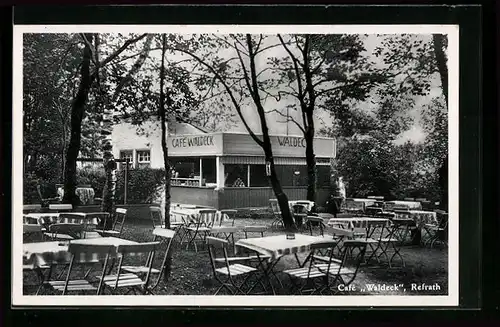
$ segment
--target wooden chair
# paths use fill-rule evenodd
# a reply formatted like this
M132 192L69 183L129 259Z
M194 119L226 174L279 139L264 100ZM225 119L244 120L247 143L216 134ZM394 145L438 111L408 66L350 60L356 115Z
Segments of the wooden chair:
M249 279L258 269L238 263L231 263L236 261L240 261L243 259L237 258L240 260L231 260L227 253L228 242L225 240L208 236L206 239L210 261L213 273L215 279L220 285L214 294L217 295L223 288L232 295L239 294L246 294L242 287L246 286ZM234 279L244 277L243 281L239 283ZM222 256L220 256L220 252L222 252Z
M85 230L84 224L62 223L56 223L48 226L48 232L45 232L45 236L53 240L60 240L67 241L75 239L79 239L82 238Z
M313 231L316 226L319 230L321 236L325 235L324 234L324 230L325 226L323 219L323 218L316 216L306 216L305 221L305 226L308 227L311 236L315 235L314 234Z
M335 258L333 249L338 245L335 241L325 241L312 244L311 248L309 264L303 267L283 271L288 275L295 291L299 294L309 293L309 295L336 292L335 286L341 283L346 286L350 285L355 278L366 249L366 245L361 243L350 241L346 241L343 247L340 257ZM348 253L352 252L350 247L355 247L359 249L355 262L354 268L348 267ZM330 256L325 260L321 260L318 262L316 253L319 251L328 252ZM350 276L349 280L343 279L347 276ZM306 287L312 287L307 290Z
M59 201L63 200L59 197L45 198L44 198L41 191L41 186L39 185L37 185L37 193L41 202L41 206L44 207L46 207L50 205L51 204L56 204L61 202Z
M155 227L165 228L165 225L163 217L162 218L161 208L156 206L150 206L149 208L151 220L152 221L153 229L157 228Z
M73 206L70 204L49 204L49 211L54 212L69 212L73 210Z
M61 280L47 281L43 283L43 286L50 288L56 291L61 292L63 296L68 292L96 291L97 296L101 292L103 284L103 278L108 265L108 258L114 253L116 248L111 245L98 245L70 243L68 249L68 251L71 255L68 271L65 280ZM82 279L72 279L71 276L74 271L75 265L80 265L84 266L90 264L94 265L99 262L101 265L103 260L102 273L98 287L94 287L88 279L88 271Z
M106 230L105 226L112 227L113 222L110 218L110 214L107 212L94 212L86 214L86 220L89 222L86 228L85 234L85 238L99 238L103 236L97 230Z
M198 251L197 242L201 242L205 243L205 239L208 235L211 229L210 225L211 226L216 218L217 212L216 210L206 209L199 210L199 213L195 221L188 224L185 228L189 241L187 242L186 251L192 243L193 244L196 252Z
M248 238L248 234L252 233L256 233L260 235L260 237L264 237L264 233L268 231L268 227L266 226L244 226L242 229L243 233L244 231L244 236L246 240Z
M136 294L136 290L143 294L152 294L148 287L156 248L159 244L159 242L150 242L127 245L120 245L116 248L119 261L116 274L107 275L102 277L103 287L102 291L109 290L111 294L115 293L118 289L128 289L127 294L132 291ZM123 262L129 258L134 258L134 263L141 257L146 258L144 266L145 266L145 271L138 274L130 273L123 269Z
M230 221L231 226L234 226L235 222L235 219L237 214L237 210L231 209L224 209L220 211L221 220L219 222L219 226L222 226L225 222L229 222Z
M120 208L116 208L115 216L113 220L112 228L110 229L98 229L94 231L96 232L103 236L114 237L119 237L123 230L124 225L127 215L127 209Z
M271 227L284 227L284 224L280 207L277 199L270 199L269 202L271 212L274 218L273 222L271 223Z
M166 246L163 258L159 267L159 269L154 268L154 256L149 256L148 260L145 265L136 266L130 265L122 266L122 270L131 273L138 275L150 273L156 275L156 281L147 289L149 293L153 293L157 288L160 283L165 272L166 264L171 246L172 240L174 239L176 231L159 227L156 227L153 232L154 237L153 242L159 242L160 245L165 244ZM158 253L159 245L155 251ZM164 289L165 285L161 288ZM148 261L153 261L152 263Z

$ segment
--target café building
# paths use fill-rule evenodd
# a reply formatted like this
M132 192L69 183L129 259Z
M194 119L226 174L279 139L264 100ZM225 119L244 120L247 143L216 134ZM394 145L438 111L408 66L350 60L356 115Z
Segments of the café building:
M167 144L172 168L171 201L175 203L195 204L213 207L219 209L267 206L270 199L275 197L266 174L266 164L262 148L246 133L210 133L193 125L185 123L170 123ZM141 127L148 132L137 133L137 127L127 123L116 125L113 131L113 149L115 157L129 158L131 169L150 168L164 168L161 144L161 130L155 121ZM300 136L290 136L272 135L271 139L277 175L290 200L306 199L307 189L307 172L305 156L305 139ZM336 143L333 138L314 138L314 147L317 163L317 202L320 206L326 202L330 191L331 159L335 156ZM123 162L117 169L124 169Z

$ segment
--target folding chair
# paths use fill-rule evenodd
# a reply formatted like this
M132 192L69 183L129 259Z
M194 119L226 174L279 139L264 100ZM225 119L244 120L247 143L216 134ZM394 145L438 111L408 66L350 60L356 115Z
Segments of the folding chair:
M221 219L219 223L219 226L221 226L227 221L231 221L231 226L234 226L235 222L236 214L237 214L237 210L229 209L222 209L224 210L220 210L220 213Z
M149 206L150 216L152 221L153 229L157 227L164 228L165 228L165 224L164 220L162 216L161 209L160 207L151 206L150 208Z
M331 247L331 251L337 252L337 254L340 254L344 241L354 238L355 232L351 229L342 228L338 227L332 227L326 226L325 228L326 234L323 235L324 239L332 242L332 246L335 243L336 245ZM331 254L322 249L318 249L314 255L315 259L326 262L330 260L329 255Z
M250 233L256 233L260 234L260 237L264 237L264 233L267 232L268 228L267 226L245 226L241 229L244 233L245 240L246 238L247 240L249 232Z
M29 205L23 205L23 213L33 213L40 212L42 207L40 204L31 204Z
M236 258L240 260L231 260L227 253L228 242L225 240L208 236L206 238L208 249L208 251L213 273L215 279L220 285L214 294L215 296L224 288L230 295L241 294L246 294L242 287L246 286L250 278L258 269L238 263L230 263L236 261L241 261L241 258ZM237 284L235 279L239 277L245 277L241 283ZM224 257L217 257L218 253L221 249ZM223 263L223 266L219 267L220 263ZM224 279L219 276L224 276Z
M145 265L138 266L128 265L122 266L122 270L137 275L150 273L158 276L154 284L147 288L148 292L152 294L156 289L160 283L165 272L166 264L168 257L172 241L175 236L175 231L173 230L157 227L153 230L154 240L152 241L156 242L160 240L160 244L166 244L166 248L164 254L159 270L154 268L153 269L154 261L154 256L149 256L147 261ZM158 252L159 245L155 251ZM161 288L164 289L165 285Z
M104 236L109 236L118 237L121 233L123 229L125 220L127 215L127 209L119 208L117 208L115 213L115 217L113 221L112 228L110 229L100 229L94 231Z
M43 283L43 286L50 288L56 291L61 292L64 296L67 292L76 291L80 292L85 291L95 291L98 296L102 289L103 283L102 283L108 263L109 256L114 253L116 248L111 245L103 245L87 244L69 243L68 251L71 255L68 271L65 280L61 280L47 281ZM104 262L102 268L102 273L99 284L97 288L94 286L87 280L89 273L87 272L83 278L75 280L71 279L71 275L74 270L76 264L84 265L102 263L102 259L104 256Z
M99 223L99 217L94 214L85 214L85 215L74 213L60 213L58 221L59 223L72 224L82 224L84 227L82 238L87 238L87 235L92 236L90 233L94 232Z
M308 228L311 236L313 236L313 228L315 224L318 228L321 236L324 236L324 231L325 225L323 220L321 217L313 216L306 216L305 220L305 224Z
M211 230L211 226L217 215L217 211L209 209L203 209L198 211L199 213L195 221L185 227L189 240L187 244L186 251L192 243L195 248L195 252L197 252L197 242L201 241L201 242L205 243L205 239Z
M152 294L148 287L156 248L161 243L157 242L151 242L147 243L143 243L127 245L120 245L116 248L119 259L117 273L101 277L100 279L103 283L103 292L107 289L113 294L119 289L128 289L127 294L131 291L133 291L135 295L137 290L144 294ZM136 262L139 257L146 257L145 270L138 275L133 273L126 272L122 267L125 259L132 256Z
M447 246L448 222L448 214L444 213L437 212L440 217L438 224L424 224L423 227L427 234L427 239L422 238L423 245L433 247L435 243L440 243L444 246Z
M69 212L73 210L73 206L70 204L49 204L49 211L54 212Z
M113 223L110 219L110 214L107 212L96 212L92 213L88 213L85 218L88 223L86 227L85 238L99 238L103 236L97 230L106 230L105 226L110 225Z
M48 228L48 232L45 232L45 236L46 236L53 240L58 240L69 241L75 239L81 239L83 235L85 228L84 224L62 223L57 223L49 226Z
M216 226L218 227L214 227L209 231L209 235L213 237L220 238L219 234L220 235L223 235L224 239L232 244L233 250L233 255L235 252L235 247L234 234L238 232L239 228L231 226Z
M269 200L270 208L271 212L274 218L273 222L271 223L271 227L284 227L284 224L280 207L277 199L271 199Z
M400 252L401 246L404 240L397 237L397 233L407 236L409 229L414 223L413 219L400 219L396 218L392 220L390 227L387 228L388 232L386 236L380 238L379 241L381 243L380 248L381 252L377 258L383 256L387 257L389 268L392 268L392 263L393 259L397 256L401 259L402 267L405 267L405 262ZM393 252L392 256L389 258L388 256L389 248L392 248Z
M337 243L333 241L323 241L325 242L311 244L311 250L308 257L309 264L298 268L290 269L283 271L289 278L292 285L292 290L299 294L309 293L311 295L322 292L324 288L328 288L328 281L331 267L340 266L337 262L333 262L333 248L336 247ZM316 252L319 250L326 251L330 253L325 263L321 265L316 265ZM307 287L312 287L309 289L304 289Z
M42 226L37 224L23 224L23 242L26 243L33 239L33 237L38 236L42 239L43 239L43 237Z
M354 240L345 240L341 253L338 259L340 259L340 264L337 264L338 260L333 260L333 258L328 270L328 265L324 263L315 265L318 270L323 271L327 270L332 280L328 279L326 287L321 292L327 292L331 294L336 294L340 291L338 287L339 285L343 285L344 289L348 288L356 278L360 267L364 259L367 247L366 243L361 242ZM356 252L355 256L352 255Z
M400 242L404 243L408 237L409 234L415 235L415 231L417 228L415 221L411 217L410 211L402 211L398 210L394 212L395 216L391 220L392 223L396 223L397 227L394 233L394 237L398 239Z

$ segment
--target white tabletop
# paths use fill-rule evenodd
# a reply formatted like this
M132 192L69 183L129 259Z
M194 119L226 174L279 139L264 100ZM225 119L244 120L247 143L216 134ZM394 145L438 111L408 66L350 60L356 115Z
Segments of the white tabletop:
M314 243L324 241L322 237L313 236L302 234L295 234L295 239L288 239L284 233L283 235L278 235L256 238L240 239L236 244L236 246L244 247L258 252L270 256L272 260L282 255L293 254L295 253L306 252L310 250L310 245Z

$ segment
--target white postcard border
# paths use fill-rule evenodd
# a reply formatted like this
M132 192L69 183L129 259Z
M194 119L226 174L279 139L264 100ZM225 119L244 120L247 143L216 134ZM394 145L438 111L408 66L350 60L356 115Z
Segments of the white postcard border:
M13 115L12 197L12 305L17 306L175 306L183 307L190 306L246 306L266 307L281 306L325 306L329 307L362 306L378 307L387 306L415 307L434 306L457 306L459 298L459 244L458 240L459 220L459 160L459 88L459 57L459 30L458 25L13 25ZM382 295L352 296L347 295L337 296L206 296L181 295L147 296L23 296L22 285L23 279L22 262L22 221L14 218L22 215L23 183L23 132L23 103L23 44L22 39L24 33L84 33L177 33L184 34L217 33L221 34L254 33L268 34L285 33L307 33L322 34L333 33L356 34L447 34L448 40L449 102L448 106L449 146L449 218L448 277L448 295L438 296L419 295L405 296Z

